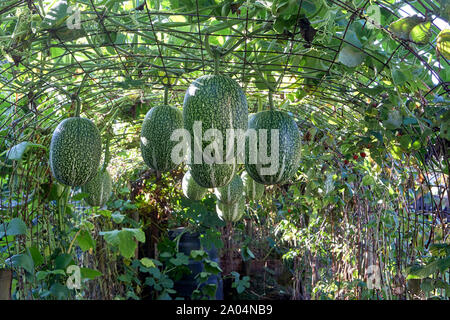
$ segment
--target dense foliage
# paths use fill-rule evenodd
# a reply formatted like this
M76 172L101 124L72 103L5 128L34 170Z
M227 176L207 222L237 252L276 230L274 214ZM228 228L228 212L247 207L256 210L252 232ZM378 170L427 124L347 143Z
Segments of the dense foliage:
M6 0L0 2L0 269L13 270L12 299L176 299L180 294L175 285L189 272L189 261L202 264L191 299L215 298L217 286L207 281L214 276L223 277L225 299L448 299L450 292L449 196L450 102L449 94L450 69L449 0L430 1L310 0L239 1L199 0L88 0L28 1ZM210 188L220 186L205 182L211 175L189 177L187 164L160 167L142 159L141 146L146 113L161 106L172 105L177 122L184 105L184 121L190 126L195 119L210 119L208 104L233 110L213 125L225 131L224 123L231 121L239 128L246 128L247 114L278 113L293 119L284 136L289 136L294 124L298 129L284 146L287 155L299 163L283 179L262 185L255 172L246 177L244 165L217 168L224 185L236 175L243 177L244 188L238 201L225 207ZM101 207L89 202L92 192L78 187L107 169L112 179L112 195L102 195ZM200 234L201 247L186 254L179 250L180 237L171 238L168 231L180 227ZM62 145L56 145L55 129L78 115L94 124L89 133L77 126ZM162 135L149 137L166 153L168 133L180 125L161 124L154 130ZM202 79L220 78L222 82L203 89L201 97L190 97L189 87L202 87ZM219 261L210 255L213 247L221 252ZM61 152L57 159L50 155Z

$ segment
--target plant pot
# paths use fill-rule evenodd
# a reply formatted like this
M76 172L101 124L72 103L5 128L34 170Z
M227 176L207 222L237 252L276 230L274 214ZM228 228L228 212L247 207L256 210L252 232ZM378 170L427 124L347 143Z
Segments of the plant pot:
M4 269L0 269L0 300L11 300L11 294L12 274L12 270Z
M203 263L197 261L189 260L188 268L192 271L190 275L186 275L181 279L175 282L174 288L179 296L189 300L191 297L193 291L197 288L198 284L196 277L199 273L205 271ZM179 251L189 256L192 250L201 250L200 233L184 233L185 229L183 228L179 228L169 231L169 238L172 240L183 233L179 242ZM211 275L205 284L215 284L217 288L215 300L223 300L223 283L222 276L220 273L217 275ZM210 250L206 250L209 256L209 259L219 264L220 265L217 249L213 246Z

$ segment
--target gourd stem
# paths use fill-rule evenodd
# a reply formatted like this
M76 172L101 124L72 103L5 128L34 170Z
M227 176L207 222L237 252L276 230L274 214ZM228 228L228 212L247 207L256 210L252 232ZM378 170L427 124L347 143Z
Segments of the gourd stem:
M108 164L110 160L110 151L109 149L110 145L110 141L109 137L106 141L105 148L105 153L104 162L101 171L104 172L106 171Z
M258 97L258 108L257 112L259 112L263 111L263 103L261 97Z
M217 75L219 74L219 68L220 62L220 58L218 53L216 53L214 60L215 63L214 68L214 74Z
M272 90L269 90L269 107L272 112L273 109L273 94Z
M211 47L209 43L209 35L206 35L205 38L205 48L209 55L213 58L214 62L214 74L217 75L219 74L219 69L221 54L219 49L215 47L211 48Z
M79 95L72 95L72 99L74 99L76 104L75 118L76 117L80 117L81 107L81 102L78 96Z
M168 86L165 86L164 89L164 105L168 105Z

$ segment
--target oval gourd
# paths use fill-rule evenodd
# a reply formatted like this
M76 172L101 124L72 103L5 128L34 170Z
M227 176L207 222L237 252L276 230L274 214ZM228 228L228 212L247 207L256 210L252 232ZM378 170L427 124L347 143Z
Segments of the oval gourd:
M238 175L235 175L234 177L228 185L221 187L215 189L215 194L218 200L226 204L231 204L236 202L241 198L243 197L244 187L242 180Z
M171 141L171 136L174 130L183 128L183 117L181 111L174 107L166 105L162 105L154 107L148 111L144 119L141 131L140 141L142 157L147 165L156 171L165 172L169 171L175 168L178 164L173 162L171 156L172 149L179 143L176 141Z
M257 200L261 199L263 195L265 190L265 186L264 185L257 182L252 178L249 175L246 171L243 171L242 175L241 173L241 178L243 182L244 188L244 193L247 200Z
M245 202L244 197L241 197L236 203L230 204L222 203L222 202L218 200L216 206L216 211L220 219L226 222L236 222L240 220L243 216L245 211Z
M247 101L244 93L237 82L226 76L220 75L205 75L195 80L189 87L185 95L183 108L184 128L189 132L191 139L189 165L192 176L199 185L206 188L215 188L227 185L235 175L237 167L236 162L237 147L234 148L234 154L229 153L227 159L227 129L241 129L245 133L248 122L248 110ZM211 147L219 134L223 137L217 148L218 152L212 151L208 153ZM195 135L199 139L194 139L195 124L201 125L201 136ZM203 135L207 136L208 132L218 134L207 141L202 139ZM234 161L226 161L234 157Z
M206 194L208 190L208 189L202 187L198 185L194 179L192 177L190 171L189 171L185 173L185 174L182 181L182 189L183 193L188 199L195 200L201 200Z
M246 138L245 155L245 168L249 175L258 183L269 185L283 183L290 179L297 171L300 159L301 143L300 134L295 120L284 111L268 110L257 113L249 119L248 128L256 131L256 144L258 152L255 152L255 143L249 134ZM278 131L278 141L274 134L274 141L278 142L278 157L272 155L272 149L276 152L275 146L271 147L272 141L272 128ZM261 144L259 131L266 128L267 146L267 150L261 150ZM260 151L266 154L272 163L264 163L259 156ZM270 168L274 170L267 170Z
M85 118L73 117L64 120L59 124L53 133L50 146L50 166L53 176L61 183L70 186L82 186L94 178L99 167L102 150L102 146L100 134L97 128L91 120Z
M112 187L112 181L108 171L100 170L94 178L86 184L81 187L81 191L90 195L84 199L89 206L98 206L103 207L109 199L111 195Z

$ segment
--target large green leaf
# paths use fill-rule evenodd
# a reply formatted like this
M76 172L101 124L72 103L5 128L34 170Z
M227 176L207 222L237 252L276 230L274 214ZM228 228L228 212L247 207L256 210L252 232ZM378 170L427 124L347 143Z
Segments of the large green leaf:
M32 258L30 254L27 252L28 253L18 254L11 257L10 261L14 267L20 267L26 270L27 272L32 273L34 272L34 263Z
M412 29L409 36L411 40L415 42L420 44L424 44L428 43L431 35L430 26L431 28L431 22L425 22L417 25L413 28Z
M80 268L81 277L84 279L94 279L103 275L102 273L96 270L88 268Z
M96 247L96 243L89 232L85 230L81 230L77 238L77 242L82 251L86 251L92 248L93 249L97 248Z
M145 234L142 230L138 229L126 228L121 229L123 230L114 230L106 232L100 232L100 235L104 236L105 240L110 244L118 248L120 253L126 258L130 259L133 255L137 246L136 241L145 242Z
M23 220L19 218L14 218L8 223L0 224L0 238L1 238L6 235L7 236L26 235L27 233L27 227ZM6 232L5 231L6 228Z
M338 61L345 65L349 67L355 67L361 64L364 60L366 55L360 50L349 45L344 45L341 50L338 57Z
M45 16L43 22L42 20L41 27L44 29L52 29L56 28L60 26L67 20L68 16L68 10L69 6L68 5L67 0L60 0L53 4L53 5L50 9Z
M410 40L410 33L415 26L425 21L424 20L424 19L416 15L408 17L402 18L393 22L389 25L388 30L392 32L394 36L404 40Z
M22 142L13 146L11 149L7 151L7 159L12 160L22 160L23 157L29 148L34 147L42 148L46 150L48 149L41 144L37 144L29 142Z
M413 266L409 268L408 273L407 279L422 279L426 278L435 273L438 271L443 272L450 268L450 256L441 259L437 259L423 266Z

